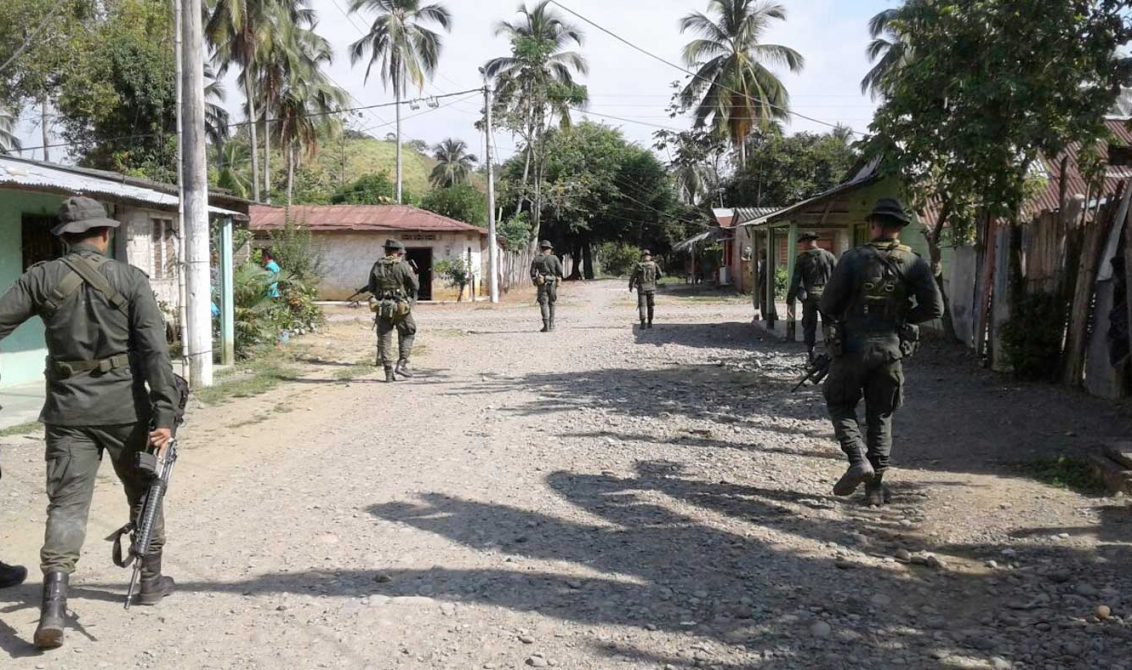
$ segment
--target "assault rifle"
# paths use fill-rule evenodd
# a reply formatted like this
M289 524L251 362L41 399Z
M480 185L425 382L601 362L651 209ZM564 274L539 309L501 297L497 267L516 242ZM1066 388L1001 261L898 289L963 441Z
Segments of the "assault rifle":
M358 288L356 292L347 299L347 306L351 308L358 308L360 305L360 298L369 291L367 287Z
M809 381L815 386L821 383L829 373L830 369L831 359L828 354L823 353L809 363L802 377L792 389L794 393Z
M129 609L134 595L144 558L150 553L154 526L158 514L161 510L164 497L169 485L173 468L177 459L176 431L183 421L189 394L189 384L181 376L173 375L178 395L171 440L166 447L164 457L159 461L155 453L145 452L138 454L137 467L151 476L151 483L142 503L142 508L136 519L131 521L106 539L113 542L113 559L115 564L124 568L133 564L133 570L125 600L125 609ZM122 556L121 537L131 532L131 543L126 558Z

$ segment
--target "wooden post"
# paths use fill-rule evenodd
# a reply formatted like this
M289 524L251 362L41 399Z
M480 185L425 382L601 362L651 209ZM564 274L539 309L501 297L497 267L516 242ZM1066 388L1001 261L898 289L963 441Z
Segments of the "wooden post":
M182 145L187 262L187 308L189 367L191 384L196 388L211 386L213 382L213 358L211 327L211 303L207 174L204 131L205 123L204 105L203 42L201 0L182 0L182 74L183 78Z
M223 365L230 366L235 365L235 352L234 345L235 331L234 314L235 310L234 299L234 274L233 223L231 217L225 217L222 223L220 239L220 248L221 310L221 360Z
M772 227L768 225L767 230L767 250L766 273L767 280L765 289L766 297L765 309L766 313L764 317L768 327L773 329L776 321L776 298L775 293L776 253L774 241L774 231Z
M1125 293L1126 307L1128 318L1127 322L1130 352L1132 349L1132 208L1129 208L1125 221L1124 236L1125 284ZM1132 188L1131 184L1125 188Z
M798 242L798 227L795 222L791 222L788 229L787 246L787 282L791 281L797 261L796 251ZM797 323L795 318L791 315L794 309L793 300L787 302L786 340L790 342L796 341L797 329Z
M497 227L495 207L494 159L492 141L493 104L491 87L484 68L480 68L484 78L485 112L485 158L487 182L488 240L489 269L490 281L489 287L491 303L499 303L499 264L497 238Z

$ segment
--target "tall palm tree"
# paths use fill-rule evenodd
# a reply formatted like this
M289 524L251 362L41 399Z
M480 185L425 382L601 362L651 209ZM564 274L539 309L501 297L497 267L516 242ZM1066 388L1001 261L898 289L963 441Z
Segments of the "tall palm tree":
M218 146L223 145L230 135L230 118L227 109L223 106L226 96L223 84L217 77L214 69L211 63L206 63L204 71L205 85L205 132L207 140L213 145Z
M21 151L21 143L16 133L16 128L18 120L18 114L6 107L0 106L0 155L7 155Z
M403 170L401 136L401 104L410 83L419 89L423 88L426 78L431 78L437 67L442 44L441 36L427 25L434 24L450 33L452 19L448 10L441 4L421 5L420 0L352 0L349 12L372 11L377 13L368 33L350 46L351 62L355 64L369 54L365 77L367 81L375 64L379 65L381 77L386 86L393 88L395 99L397 144L396 155L396 200L399 205L402 201L403 187Z
M434 146L435 158L438 162L430 176L430 182L436 188L445 188L453 186L467 184L475 162L479 159L474 155L468 153L468 145L462 140L449 138Z
M861 93L869 93L873 98L884 97L889 89L891 77L895 71L907 63L911 56L911 48L906 36L902 31L899 24L900 9L892 8L879 12L869 20L869 30L871 41L866 50L869 59L873 66L861 81Z
M530 7L519 5L517 20L499 22L495 34L508 37L511 44L511 55L493 59L485 65L484 73L493 80L496 92L495 103L499 111L515 119L525 145L525 162L521 190L516 205L516 216L522 211L532 170L534 174L534 191L531 210L532 219L531 243L533 247L538 244L542 205L541 176L545 161L543 149L545 137L556 116L563 127L569 125L571 108L584 106L588 98L587 91L576 82L575 76L588 74L588 63L580 53L570 48L583 46L584 34L580 28L570 23L551 7L549 0L543 0Z
M762 39L772 21L786 19L786 9L772 0L709 0L708 11L713 17L697 12L685 16L680 23L681 32L691 32L699 36L685 46L683 55L686 66L696 69L696 75L681 91L682 102L693 107L696 127L708 125L726 132L733 145L739 149L741 165L746 163L745 140L754 129L768 127L773 121L787 118L789 113L789 97L785 86L770 68L777 66L799 73L805 61L798 52L786 46L762 43Z

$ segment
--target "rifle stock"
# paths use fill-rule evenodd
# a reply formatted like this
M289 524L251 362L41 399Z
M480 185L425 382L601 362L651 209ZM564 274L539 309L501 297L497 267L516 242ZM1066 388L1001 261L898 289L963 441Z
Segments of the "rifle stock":
M821 383L828 374L830 369L831 359L828 354L821 354L808 365L802 377L795 385L792 389L792 393L798 390L808 382L812 382L815 386Z

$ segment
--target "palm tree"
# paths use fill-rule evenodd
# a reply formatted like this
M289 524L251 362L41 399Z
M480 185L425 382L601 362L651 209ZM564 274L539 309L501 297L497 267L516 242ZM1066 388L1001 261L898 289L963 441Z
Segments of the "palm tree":
M797 52L786 46L762 43L761 39L773 20L786 20L786 10L781 4L768 0L709 0L708 11L714 18L699 12L687 15L680 22L681 33L690 31L700 36L684 46L683 58L688 67L697 69L695 75L680 93L683 102L694 109L696 127L711 126L726 133L735 147L739 149L741 165L746 163L745 139L756 128L767 128L773 121L787 118L789 114L789 97L786 88L770 67L783 66L792 72L800 72L805 59Z
M889 89L891 77L895 71L907 63L911 55L911 48L899 25L900 9L886 9L872 17L869 23L869 32L872 39L866 50L869 59L873 66L861 81L861 93L868 92L873 98L884 97Z
M6 107L0 106L0 155L7 155L21 151L21 143L16 133L16 127L18 120L18 114Z
M228 110L223 106L226 96L223 84L217 77L214 69L210 63L206 63L204 72L205 82L205 131L207 140L213 145L218 146L223 145L227 140L230 134L230 120Z
M352 0L349 12L374 11L378 14L366 35L351 45L351 62L356 63L370 53L365 76L367 82L374 65L379 65L382 79L387 87L392 86L395 98L397 144L396 157L396 200L399 205L402 201L403 171L401 137L401 104L410 82L419 89L423 88L426 78L431 78L437 67L442 44L440 35L425 24L434 24L447 31L451 30L451 14L442 4L421 5L420 0Z
M249 144L238 140L213 146L214 157L218 167L218 173L217 186L227 190L237 197L244 198L248 197L250 186L250 179L244 167L248 163Z
M511 55L493 59L485 65L484 73L493 80L496 92L495 103L501 114L513 118L525 145L525 163L521 189L516 205L516 216L521 212L533 167L534 171L534 196L532 202L532 246L538 243L541 215L541 176L545 161L543 149L545 136L554 118L558 117L560 125L570 125L570 108L584 106L588 98L585 89L576 82L575 76L589 74L588 62L578 51L569 50L573 46L581 47L585 37L581 29L567 21L550 6L549 0L543 0L530 8L524 5L518 7L519 18L513 22L501 21L496 28L496 34L508 37L511 43Z
M463 140L448 138L434 147L435 157L438 163L431 173L430 182L436 188L445 188L460 185L467 184L477 158L468 152L468 146Z

